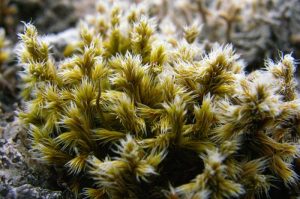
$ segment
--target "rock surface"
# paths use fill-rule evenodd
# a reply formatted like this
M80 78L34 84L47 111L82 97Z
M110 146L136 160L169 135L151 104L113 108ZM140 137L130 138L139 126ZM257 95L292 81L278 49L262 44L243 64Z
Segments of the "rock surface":
M53 187L53 185L57 184L55 176L51 175L51 169L43 166L42 164L37 162L33 156L28 152L30 143L25 131L18 121L9 122L5 123L1 118L2 121L0 129L0 198L11 199L53 199L66 198L64 193L61 191L56 191L60 187Z

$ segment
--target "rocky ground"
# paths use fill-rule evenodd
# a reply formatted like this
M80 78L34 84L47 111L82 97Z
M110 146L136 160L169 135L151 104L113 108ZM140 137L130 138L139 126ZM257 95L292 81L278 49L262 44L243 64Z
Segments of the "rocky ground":
M30 139L28 139L28 135L25 130L16 118L14 113L8 113L2 114L0 120L1 121L0 126L0 198L11 199L48 199L71 198L68 190L62 191L57 190L63 190L63 183L59 183L59 178L53 175L53 168L45 167L39 163L38 165L36 160L29 151L30 147Z

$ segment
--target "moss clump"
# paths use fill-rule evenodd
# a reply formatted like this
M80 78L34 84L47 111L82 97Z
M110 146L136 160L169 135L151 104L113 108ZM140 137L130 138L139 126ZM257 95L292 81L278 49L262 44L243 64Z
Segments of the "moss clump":
M11 0L1 0L0 3L0 26L4 28L7 32L11 33L14 31L15 21L15 16L13 16L17 13L17 9L16 7L12 2Z
M4 63L8 60L9 56L9 54L7 50L5 49L8 43L8 42L5 37L5 31L2 29L0 29L0 69L2 72L4 65Z
M37 30L31 25L26 26L24 34L20 35L23 44L20 50L20 61L24 68L23 76L24 84L23 95L27 105L18 115L27 126L32 138L32 148L40 159L47 164L64 169L68 172L70 189L78 196L82 193L89 198L250 198L268 195L270 188L275 182L279 181L292 190L299 182L292 163L299 154L299 137L300 105L298 101L293 74L295 69L295 62L290 55L283 56L277 63L268 62L266 70L245 74L244 63L230 46L221 46L203 56L194 39L178 41L170 40L158 32L152 20L148 19L142 9L129 10L127 13L116 6L110 9L99 9L107 19L95 18L93 27L82 25L80 33L81 41L72 57L56 63L51 57L48 44L38 38Z
M5 36L5 32L4 29L0 28L0 93L1 97L0 98L0 102L8 103L7 97L15 97L16 87L16 67L12 67L8 64L11 59L11 53L8 47L9 46L9 42ZM2 106L2 104L0 103L0 112L2 108L4 110L9 108L7 107Z

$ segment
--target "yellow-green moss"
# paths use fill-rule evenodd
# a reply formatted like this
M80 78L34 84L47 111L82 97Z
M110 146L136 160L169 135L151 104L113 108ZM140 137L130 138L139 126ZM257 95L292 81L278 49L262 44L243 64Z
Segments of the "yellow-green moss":
M28 24L20 37L23 44L20 51L20 61L25 69L23 74L24 86L23 94L27 104L19 115L20 119L27 125L32 138L32 147L39 158L47 164L66 169L70 175L70 186L74 193L82 193L91 198L240 198L267 195L272 184L277 180L284 182L287 187L299 184L298 178L291 164L295 157L299 155L298 145L299 135L300 108L293 78L295 63L291 55L286 55L276 64L269 63L266 71L257 71L249 75L245 73L243 63L230 45L220 46L204 56L196 44L194 36L190 39L179 41L177 47L172 46L157 29L153 20L139 12L125 11L118 7L99 9L109 20L101 21L101 25L108 28L104 31L97 26L81 26L81 41L78 45L78 51L69 59L56 63L51 57L48 44L39 39L35 27ZM99 24L95 18L94 24Z

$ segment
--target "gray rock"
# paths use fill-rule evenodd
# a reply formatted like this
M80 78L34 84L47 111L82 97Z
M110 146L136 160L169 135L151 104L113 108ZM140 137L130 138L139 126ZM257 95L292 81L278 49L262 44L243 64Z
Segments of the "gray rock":
M52 179L56 179L50 168L44 166L32 156L32 154L28 152L31 144L26 131L18 121L15 121L10 123L6 123L6 126L2 128L0 135L0 199L4 198L7 199L52 199L65 198L62 191L53 190L51 189L58 189L57 186L54 188L56 182Z
M24 184L24 185L17 187L10 187L6 185L2 186L0 184L0 193L4 193L6 194L5 197L7 199L40 199L59 199L63 198L62 193L57 191L53 191L45 189L43 189L39 187L35 187L29 184ZM4 187L3 191L1 192L1 188Z

